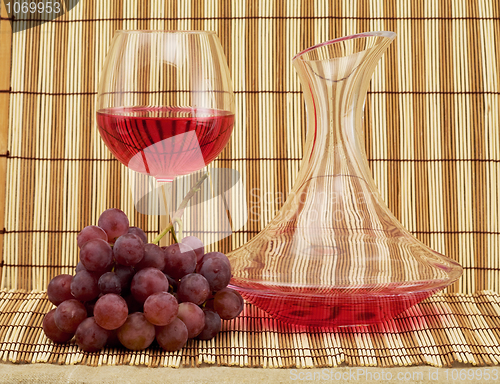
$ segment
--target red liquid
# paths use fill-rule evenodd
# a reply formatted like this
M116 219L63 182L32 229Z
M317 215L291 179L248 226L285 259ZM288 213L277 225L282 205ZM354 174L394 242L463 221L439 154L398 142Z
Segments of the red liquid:
M172 181L176 176L189 174L199 170L216 158L227 144L234 125L234 114L227 111L208 109L157 107L119 107L99 110L97 114L97 122L101 136L109 149L123 164L136 171L149 174L161 181Z
M374 292L364 289L352 289L350 293L344 290L338 289L325 290L319 294L307 296L307 291L283 294L278 292L262 291L262 287L254 289L248 287L242 288L242 282L232 278L230 287L239 291L245 299L262 309L277 319L287 323L304 326L329 328L358 325L369 325L383 322L398 315L412 306L432 295L442 288L434 288L429 290L412 292L405 292L403 288L398 292L389 287L385 290Z

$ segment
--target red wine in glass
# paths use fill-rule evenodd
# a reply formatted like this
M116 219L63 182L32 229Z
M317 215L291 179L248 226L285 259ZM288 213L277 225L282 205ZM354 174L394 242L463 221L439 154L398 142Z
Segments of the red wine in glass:
M158 181L165 182L171 181L177 176L189 174L198 170L207 165L217 157L227 143L233 129L234 121L234 113L227 111L203 108L179 107L162 107L141 106L137 107L118 107L102 109L97 112L97 122L101 136L109 149L122 163L133 170L154 176Z

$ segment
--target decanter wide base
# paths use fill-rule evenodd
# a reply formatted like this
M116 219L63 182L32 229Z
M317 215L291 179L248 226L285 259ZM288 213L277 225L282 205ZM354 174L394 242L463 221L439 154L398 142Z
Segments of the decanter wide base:
M281 321L295 325L302 326L328 328L369 325L383 322L395 317L409 308L432 295L441 289L436 287L422 291L417 290L395 293L394 287L389 290L391 292L375 291L371 292L366 288L332 289L314 294L298 292L286 294L263 290L262 288L255 289L242 287L242 282L235 281L236 286L230 284L230 287L239 291L245 299L263 310L273 317Z

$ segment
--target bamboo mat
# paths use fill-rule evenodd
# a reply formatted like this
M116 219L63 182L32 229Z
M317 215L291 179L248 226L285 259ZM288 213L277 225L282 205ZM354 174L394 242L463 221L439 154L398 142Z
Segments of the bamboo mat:
M68 14L34 28L10 34L2 2L0 80L0 220L4 216L0 239L3 246L1 268L2 305L9 310L1 313L3 357L20 362L36 361L129 364L193 365L203 358L215 363L269 366L300 366L329 366L346 362L353 365L444 364L459 360L477 364L497 364L499 339L500 245L500 76L500 4L497 0L385 1L234 0L151 1L147 2L81 0ZM375 71L366 102L364 126L366 149L373 176L388 206L407 229L430 247L463 264L464 276L443 295L434 297L404 315L381 334L345 330L332 334L312 334L276 324L252 306L246 306L246 329L235 323L220 336L228 339L200 355L202 343L191 343L175 360L161 359L158 350L133 355L119 350L116 355L81 356L75 347L64 348L47 345L34 324L49 307L42 292L22 293L44 290L52 277L61 273L72 273L78 258L76 235L85 225L96 224L99 214L109 206L124 209L133 224L144 228L151 240L159 230L159 218L135 212L124 168L108 151L96 131L94 106L98 79L113 32L118 29L211 29L219 35L231 72L235 91L236 125L229 144L214 165L239 170L247 189L250 218L246 226L210 249L228 251L245 243L265 226L281 206L296 177L299 168L305 131L305 113L299 80L291 65L291 58L305 48L333 38L366 31L390 30L398 35ZM19 18L13 23L31 23ZM407 331L402 324L414 324Z
M248 304L238 318L224 324L220 333L211 341L190 341L180 352L169 353L153 346L144 351L130 351L122 349L104 349L98 353L83 353L73 342L60 346L48 341L42 331L43 316L52 306L45 293L36 291L2 290L0 296L0 358L2 362L27 363L37 363L44 362L62 364L111 365L134 365L179 367L212 364L231 366L277 368L291 368L334 367L343 364L354 366L374 366L387 367L426 364L438 367L449 366L455 362L467 363L475 365L491 365L500 363L500 295L491 291L487 291L472 295L456 294L438 294L413 307L402 315L381 325L365 327L341 328L331 331L286 325L279 323L255 307Z

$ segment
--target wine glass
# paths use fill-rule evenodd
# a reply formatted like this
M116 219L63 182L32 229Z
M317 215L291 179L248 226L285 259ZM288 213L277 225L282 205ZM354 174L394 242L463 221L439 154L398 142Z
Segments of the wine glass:
M219 155L229 140L234 124L234 99L230 74L219 39L214 32L192 31L118 30L111 43L101 76L98 90L96 110L99 132L106 145L119 161L132 170L153 176L158 182L170 184L177 176L188 175L205 167Z
M188 175L205 167L219 155L229 140L234 124L234 99L230 74L219 39L214 32L202 31L117 31L111 43L101 76L98 90L96 110L99 132L106 145L121 163L134 171L152 176L160 183L160 226L170 228L177 242L169 216L169 210L168 195L174 196L171 183L177 176ZM173 215L174 222L183 213L181 209ZM163 236L164 230L154 242ZM166 246L166 238L160 243Z

